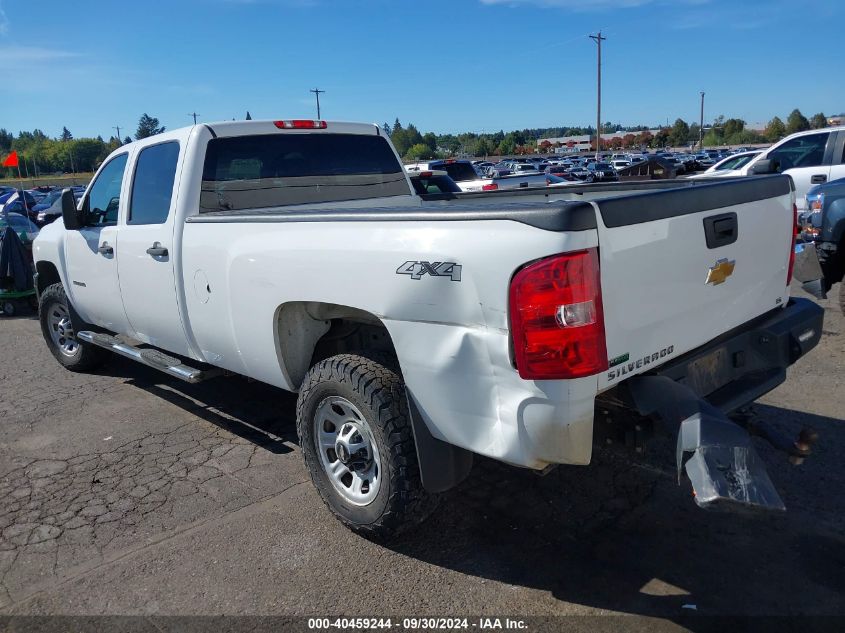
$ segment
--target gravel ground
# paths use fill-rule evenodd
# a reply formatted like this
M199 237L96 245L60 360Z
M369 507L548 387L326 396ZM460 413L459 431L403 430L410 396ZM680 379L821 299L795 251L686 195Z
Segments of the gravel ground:
M815 456L797 468L762 442L757 445L789 510L785 515L741 516L705 513L694 506L687 486L676 485L671 439L657 444L644 461L625 453L599 452L590 467L562 467L543 477L479 459L469 480L447 495L435 517L402 541L382 546L356 537L333 520L310 485L296 444L293 395L237 377L189 386L119 358L98 374L82 375L63 371L46 349L34 316L0 319L0 615L431 615L555 616L624 614L656 617L648 622L687 627L690 604L702 615L832 615L845 613L845 425L843 317L828 300L822 344L792 369L788 381L760 401L758 413L793 433L803 425L814 425L821 437ZM596 620L587 617L579 626L596 629Z

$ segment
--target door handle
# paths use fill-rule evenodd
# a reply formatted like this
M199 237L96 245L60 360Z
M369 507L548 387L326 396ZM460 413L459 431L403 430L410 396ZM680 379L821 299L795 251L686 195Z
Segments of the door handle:
M102 255L110 255L114 253L114 248L107 243L109 242L103 242L103 244L98 247L98 252Z
M168 249L161 246L160 242L154 242L154 244L146 250L146 253L153 257L163 257L168 255Z
M811 183L815 184L819 184L824 183L827 181L827 176L823 174L819 174L815 175L811 175Z

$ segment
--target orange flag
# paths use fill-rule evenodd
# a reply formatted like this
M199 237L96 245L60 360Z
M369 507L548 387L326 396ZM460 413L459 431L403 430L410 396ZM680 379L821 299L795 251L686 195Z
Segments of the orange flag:
M2 163L2 167L19 167L19 162L18 155L16 151L12 151L6 159Z

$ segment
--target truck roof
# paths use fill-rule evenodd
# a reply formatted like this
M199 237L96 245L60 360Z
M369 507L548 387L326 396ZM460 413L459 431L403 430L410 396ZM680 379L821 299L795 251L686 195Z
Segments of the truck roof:
M196 125L209 127L218 136L228 137L264 133L268 134L281 132L296 133L332 133L374 135L382 135L382 130L377 124L335 121L320 121L308 119L277 119L273 120L226 121L203 123Z

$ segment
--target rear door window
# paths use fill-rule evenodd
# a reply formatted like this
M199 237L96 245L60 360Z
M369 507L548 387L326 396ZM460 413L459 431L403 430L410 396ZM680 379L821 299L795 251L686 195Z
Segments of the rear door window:
M411 194L404 171L384 137L356 134L272 134L213 139L209 141L205 156L199 212L246 210L310 203L333 202Z
M151 146L141 150L136 164L133 182L128 224L135 225L160 224L166 222L170 209L179 152L179 142L173 141Z

